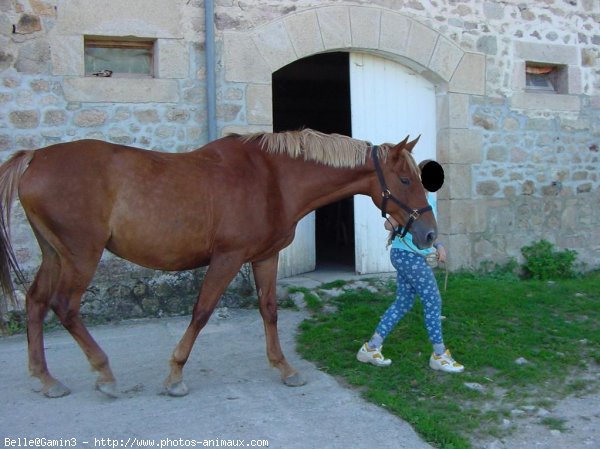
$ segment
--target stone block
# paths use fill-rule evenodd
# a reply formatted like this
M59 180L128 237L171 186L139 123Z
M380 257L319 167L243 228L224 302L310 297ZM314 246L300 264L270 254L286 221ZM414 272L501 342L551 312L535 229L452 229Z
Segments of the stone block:
M255 125L272 125L272 90L270 85L260 84L251 84L247 86L246 99L246 107L248 124Z
M139 110L134 111L134 115L137 120L140 124L145 124L158 123L160 122L160 118L156 109L152 108Z
M488 55L496 55L498 50L497 37L495 36L481 36L477 41L476 46L477 50Z
M408 38L406 56L415 61L423 66L428 67L437 41L438 35L434 30L418 22L413 21Z
M42 74L49 73L51 58L50 43L44 39L39 39L26 43L20 48L18 56L15 62L15 67L18 72L27 73Z
M42 30L41 21L39 17L35 15L29 14L23 14L15 25L13 29L15 34L31 34Z
M56 24L56 32L61 35L84 35L117 36L129 35L150 38L183 38L183 29L181 25L180 8L175 6L171 0L144 0L144 2L128 2L85 0L64 0L59 3Z
M231 122L235 121L238 117L242 107L241 105L237 104L219 103L221 104L217 104L216 115L217 119L226 122Z
M309 56L323 51L324 47L317 16L314 11L309 11L304 13L294 14L285 19L285 26L295 51L298 58Z
M445 178L444 189L446 198L451 200L456 199L467 199L472 197L472 175L471 171L472 169L471 165L465 164L448 164L444 166L445 174Z
M459 164L469 164L480 163L482 160L482 136L480 131L467 129L449 129L438 132L438 155L440 163Z
M470 106L469 95L448 93L449 94L438 97L438 102L437 115L438 125L440 129L447 128L465 128L469 127L469 121L470 117L469 112L469 104Z
M469 269L473 268L472 251L472 243L469 235L462 235L453 234L445 236L443 234L439 240L443 240L445 247L446 245L448 256L448 267L450 271L454 271L462 269Z
M544 93L516 92L511 99L511 107L515 109L546 111L570 111L575 112L580 110L581 106L580 98L575 95L561 95L549 93Z
M566 70L567 70L567 84L568 94L573 95L578 95L583 93L582 75L580 67L573 66L569 66Z
M11 135L7 134L0 134L0 151L5 151L11 148L12 140L12 139Z
M94 109L84 110L77 113L74 117L73 121L76 126L83 127L95 127L103 125L107 119L107 112L102 110Z
M167 78L180 79L189 78L189 54L188 47L185 41L181 39L158 39L155 48L157 60L157 64L158 78Z
M169 122L173 122L183 124L187 123L190 118L190 114L188 110L173 107L168 109L165 113L165 117Z
M52 66L52 73L55 75L78 76L84 76L85 72L83 55L84 49L84 45L83 36L65 36L53 35L50 41Z
M580 52L578 47L574 46L555 44L548 44L531 42L515 41L515 56L523 60L541 63L568 65L572 65L576 66L580 65Z
M222 128L220 136L222 137L231 134L248 134L264 132L273 132L272 126L264 125L227 125Z
M43 121L44 125L55 126L64 125L66 122L66 112L62 109L54 109L45 111Z
M381 32L379 46L381 50L400 55L406 55L407 42L412 23L410 19L403 15L387 11L383 11L381 17Z
M286 29L282 22L275 22L262 27L252 34L252 38L260 53L268 65L270 72L274 72L280 68L296 60L297 57Z
M477 183L476 190L477 194L483 196L493 196L500 191L500 184L496 181L491 180L487 181L482 181Z
M56 16L56 11L54 6L52 3L39 0L28 0L33 10L36 14L53 17Z
M347 48L352 46L352 40L350 22L350 17L348 8L343 6L331 6L317 9L317 15L323 43L326 50L339 49Z
M176 80L166 79L141 78L137 79L131 78L107 78L85 77L74 77L64 79L64 92L66 100L72 102L146 103L162 103L169 102L175 103L179 101L179 88Z
M353 47L371 49L379 47L381 10L379 9L364 7L350 7L350 21Z
M443 222L446 226L442 230L451 234L462 234L477 233L485 231L486 226L485 215L485 207L483 202L469 199L459 200L457 199L440 202L438 212L439 217L444 217Z
M447 38L440 36L438 39L429 64L430 69L441 77L444 81L449 82L459 64L464 53L462 49L461 49Z
M271 71L267 62L259 51L257 46L248 34L242 33L225 33L224 38L224 53L225 77L227 81L238 82L271 83Z
M496 2L487 1L483 5L483 10L484 14L487 19L498 20L502 20L504 17L504 10L507 9L504 5Z
M486 60L485 55L474 53L464 53L464 54L450 81L449 88L449 92L463 93L477 95L484 95L485 91Z
M9 118L10 122L15 128L22 129L28 129L37 128L40 123L40 113L36 110L21 110L17 111L13 111L9 113Z

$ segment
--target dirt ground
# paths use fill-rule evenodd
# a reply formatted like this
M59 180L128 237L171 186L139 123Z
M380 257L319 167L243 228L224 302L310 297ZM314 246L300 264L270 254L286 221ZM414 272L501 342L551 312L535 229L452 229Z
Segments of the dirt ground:
M481 446L486 449L600 449L600 392L579 397L571 397L558 401L555 406L541 414L538 412L533 415L520 418L517 423L518 429L508 437L498 440L491 440ZM545 418L559 424L550 426L542 423ZM551 427L561 427L559 429Z
M182 399L161 395L163 381L168 373L168 359L189 321L189 317L131 321L91 328L91 332L109 356L119 383L120 399L108 399L93 389L95 377L80 349L64 330L49 331L45 337L46 354L51 372L72 390L71 395L57 399L47 399L34 390L40 382L27 376L26 336L20 335L0 339L0 447L25 447L25 439L44 444L50 441L78 443L76 447L141 447L150 442L156 446L176 447L233 446L285 449L333 448L431 449L408 424L378 407L363 400L357 392L343 387L333 378L298 356L294 350L295 329L308 314L287 310L280 311L279 322L281 343L288 360L300 371L307 382L305 386L292 388L282 384L277 370L269 366L266 357L263 325L258 310L233 309L225 313L216 312L200 335L185 369L185 378L191 393Z

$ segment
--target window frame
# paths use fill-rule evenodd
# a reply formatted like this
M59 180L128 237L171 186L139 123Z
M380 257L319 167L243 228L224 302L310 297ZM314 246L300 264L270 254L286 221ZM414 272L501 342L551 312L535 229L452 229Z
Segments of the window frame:
M123 37L111 36L90 36L84 35L84 69L85 77L95 77L94 72L89 72L85 66L85 56L88 48L104 48L108 49L113 48L117 49L148 50L150 58L149 67L149 73L133 73L113 71L109 77L118 78L141 78L146 79L155 78L156 72L156 61L157 57L156 52L156 39L152 38L144 38L132 36ZM110 67L105 68L110 70Z
M525 64L525 91L532 93L543 93L566 94L568 89L568 74L566 66L558 64L539 63L527 61ZM538 81L545 81L547 85L535 85L529 81L536 77Z

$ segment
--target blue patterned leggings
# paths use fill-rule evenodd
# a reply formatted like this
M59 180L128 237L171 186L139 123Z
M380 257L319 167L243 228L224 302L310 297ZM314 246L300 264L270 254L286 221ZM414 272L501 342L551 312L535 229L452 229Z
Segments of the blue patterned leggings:
M427 264L423 257L408 251L392 248L391 253L391 263L397 271L397 284L396 299L383 315L376 329L377 333L385 339L395 326L413 306L417 293L421 299L423 305L425 325L431 344L439 344L443 343L441 323L441 298L436 280L432 270Z

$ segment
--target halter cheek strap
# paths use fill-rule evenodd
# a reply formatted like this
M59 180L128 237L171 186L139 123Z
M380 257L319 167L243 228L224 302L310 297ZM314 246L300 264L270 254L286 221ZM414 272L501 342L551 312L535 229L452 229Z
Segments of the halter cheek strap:
M399 233L401 238L404 238L409 231L413 223L424 213L432 210L432 206L430 205L420 209L412 209L394 196L387 186L379 160L378 153L379 147L376 145L372 147L372 157L376 173L381 187L382 203L381 209L382 215L389 222L387 215L387 202L390 200L408 213L408 219L405 225L401 231L392 225L394 237Z

